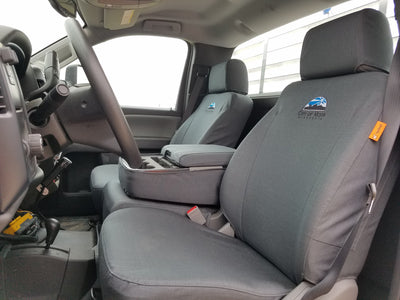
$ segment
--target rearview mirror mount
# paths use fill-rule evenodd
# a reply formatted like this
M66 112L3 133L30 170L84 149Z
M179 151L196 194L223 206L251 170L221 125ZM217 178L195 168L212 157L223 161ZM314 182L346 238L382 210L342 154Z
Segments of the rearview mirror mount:
M76 17L77 7L75 2L73 1L75 0L49 0L50 3L55 10L60 14L65 17L70 17L74 18Z

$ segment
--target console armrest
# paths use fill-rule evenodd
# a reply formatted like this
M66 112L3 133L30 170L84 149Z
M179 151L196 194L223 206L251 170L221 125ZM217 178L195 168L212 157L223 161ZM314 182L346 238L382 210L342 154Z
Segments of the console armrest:
M227 166L235 150L236 149L223 146L206 144L174 144L170 145L167 145L162 148L161 153L166 159L177 165L181 167L193 167L216 166Z

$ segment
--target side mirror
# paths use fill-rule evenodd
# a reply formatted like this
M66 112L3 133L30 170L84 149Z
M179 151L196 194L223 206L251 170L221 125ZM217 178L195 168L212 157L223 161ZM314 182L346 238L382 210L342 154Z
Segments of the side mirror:
M65 81L71 85L76 85L77 83L77 77L78 69L79 65L75 64L67 66L65 76Z
M73 86L79 84L85 84L89 83L85 73L81 65L77 64L73 64L66 67L65 76L65 80L68 84Z

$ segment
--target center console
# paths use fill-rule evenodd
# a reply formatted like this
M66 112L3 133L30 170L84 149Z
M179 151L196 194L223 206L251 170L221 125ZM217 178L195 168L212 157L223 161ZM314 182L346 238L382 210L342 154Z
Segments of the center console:
M179 203L187 203L201 205L217 205L219 198L219 188L223 174L234 152L233 148L215 145L206 145L195 144L191 145L167 145L162 148L161 155L149 156L143 157L143 163L142 168L138 169L130 168L128 164L124 159L120 158L119 163L119 177L121 186L127 195L134 198L138 198Z

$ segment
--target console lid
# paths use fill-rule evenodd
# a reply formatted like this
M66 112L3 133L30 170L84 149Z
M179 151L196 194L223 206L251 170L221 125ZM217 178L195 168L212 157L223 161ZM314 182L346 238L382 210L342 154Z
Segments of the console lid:
M227 166L235 150L236 149L224 146L208 144L172 144L162 147L161 153L166 159L177 165L181 167L194 167L217 166Z

